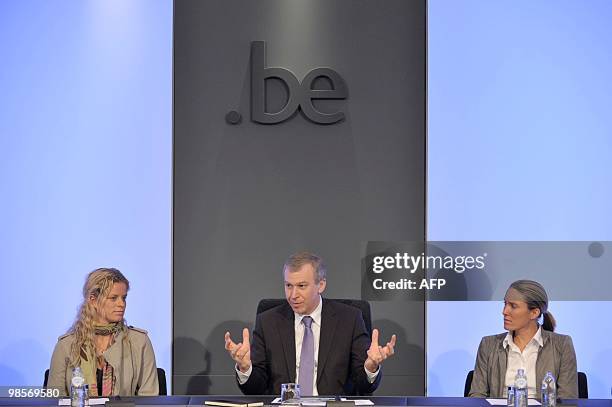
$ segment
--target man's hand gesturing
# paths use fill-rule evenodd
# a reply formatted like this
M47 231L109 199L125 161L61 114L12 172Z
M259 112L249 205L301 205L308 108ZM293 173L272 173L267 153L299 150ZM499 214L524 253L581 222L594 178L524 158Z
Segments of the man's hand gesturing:
M244 328L242 342L237 344L232 341L229 331L225 333L225 348L228 352L233 360L235 361L238 368L241 372L246 373L251 366L250 351L249 329Z
M379 365L386 359L394 354L394 349L396 342L396 336L397 335L393 334L391 340L384 346L379 346L379 331L375 328L372 333L372 341L370 347L367 352L368 357L365 362L365 367L369 372L374 373L378 370Z

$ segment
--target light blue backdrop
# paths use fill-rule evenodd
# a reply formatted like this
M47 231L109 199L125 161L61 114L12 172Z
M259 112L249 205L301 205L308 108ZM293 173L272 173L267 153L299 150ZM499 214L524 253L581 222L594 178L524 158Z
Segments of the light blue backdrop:
M160 366L170 373L171 311L171 125L172 1L133 0L65 1L0 1L0 87L2 94L0 105L0 268L3 283L0 320L0 385L40 384L57 336L73 321L85 273L98 266L119 266L132 282L127 315L129 323L149 329ZM429 173L428 231L430 240L612 240L611 193L612 120L609 115L612 63L612 3L607 0L512 2L429 0ZM466 371L472 368L479 337L501 331L500 303L430 303L428 309L428 395L461 395ZM612 356L611 331L606 321L612 312L611 302L556 302L550 306L559 322L559 331L573 335L580 369L588 372L591 397L610 397Z
M612 2L605 0L573 1L453 1L429 0L429 38L428 239L433 240L612 240L612 163L612 120L610 114L612 87ZM473 369L477 347L482 336L502 332L501 303L434 303L428 303L427 358L429 395L462 395L466 371ZM590 397L609 398L612 384L612 329L608 321L612 311L612 302L553 302L549 308L558 320L558 332L572 335L578 358L578 368L588 374Z
M66 331L74 319L86 273L101 265L121 268L132 284L126 316L128 323L148 330L155 348L159 366L169 370L171 351L171 199L172 3L168 1L129 0L69 1L0 1L0 104L0 267L3 283L0 298L0 385L41 385L57 337Z

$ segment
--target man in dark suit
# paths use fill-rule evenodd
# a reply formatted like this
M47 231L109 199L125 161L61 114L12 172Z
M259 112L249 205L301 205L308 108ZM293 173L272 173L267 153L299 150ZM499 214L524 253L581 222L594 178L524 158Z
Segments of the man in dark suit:
M225 335L225 348L236 363L236 373L239 386L244 394L280 394L281 383L299 382L303 396L320 395L371 394L378 386L381 379L380 364L394 353L396 335L384 347L378 344L378 329L373 329L371 342L360 311L356 308L337 302L320 298L326 286L326 270L321 258L311 253L301 252L291 256L286 263L283 270L287 303L258 314L251 344L248 328L243 330L243 342L236 344L232 340L228 331Z

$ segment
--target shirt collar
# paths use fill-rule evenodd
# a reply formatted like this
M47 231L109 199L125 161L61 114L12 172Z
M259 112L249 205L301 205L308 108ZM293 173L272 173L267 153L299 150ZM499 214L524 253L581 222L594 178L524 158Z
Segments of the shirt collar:
M532 339L532 341L536 341L541 348L543 345L542 331L542 327L540 325L538 329L538 330Z
M535 342L541 347L543 347L542 328L540 324L537 331L529 343L530 344L534 342ZM506 349L508 345L512 344L513 345L514 344L513 340L512 333L513 332L509 331L503 341L503 345L504 349Z
M321 297L319 294L319 304L311 314L307 314L301 315L297 313L294 312L295 319L295 325L298 326L301 322L303 317L308 316L310 316L315 324L321 325L321 320L322 306L323 302Z

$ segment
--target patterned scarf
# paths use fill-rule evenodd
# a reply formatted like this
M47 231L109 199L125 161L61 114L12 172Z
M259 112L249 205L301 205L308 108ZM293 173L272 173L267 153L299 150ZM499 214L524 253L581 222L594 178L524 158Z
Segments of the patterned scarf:
M96 372L99 364L101 365L102 373L102 392L101 396L112 396L113 386L115 380L112 366L106 361L101 352L99 356L95 350L83 350L81 352L81 367L85 376L86 381L89 385L89 395L92 397L99 397ZM122 323L114 323L105 325L95 325L95 334L102 336L112 336L109 343L109 347L113 344L115 335L124 328Z
M108 362L104 361L104 366L102 370L102 392L101 396L110 396L112 395L114 379L114 374L112 366ZM98 389L96 387L96 394Z
M110 323L112 324L101 325L95 324L95 335L104 336L113 335L117 333L123 329L123 324L121 323Z

